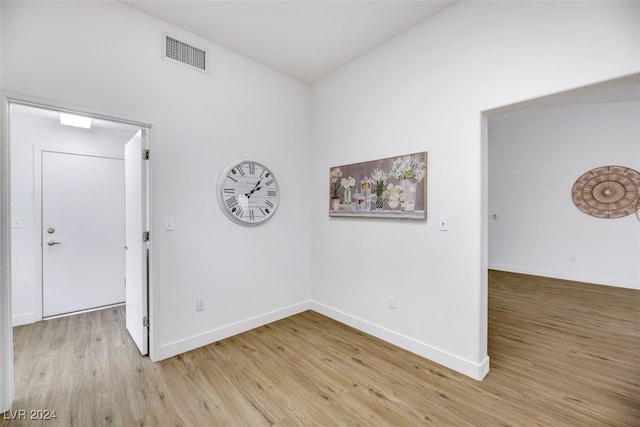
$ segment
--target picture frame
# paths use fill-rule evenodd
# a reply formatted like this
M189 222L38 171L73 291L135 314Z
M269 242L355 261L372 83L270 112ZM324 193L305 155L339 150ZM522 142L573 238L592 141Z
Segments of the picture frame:
M427 189L428 155L426 151L349 164L331 167L329 173L329 217L335 217L396 219L427 220Z

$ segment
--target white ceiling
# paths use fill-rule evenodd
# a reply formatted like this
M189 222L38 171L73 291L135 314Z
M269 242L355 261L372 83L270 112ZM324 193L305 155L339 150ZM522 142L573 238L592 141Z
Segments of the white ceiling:
M120 0L127 5L257 61L305 82L312 82L324 76L455 3L457 0L301 0L272 1L267 0Z
M282 0L118 0L137 9L306 82L313 82L458 1L413 0ZM629 76L495 109L489 114L498 114L525 108L561 105L636 101L640 100L640 74ZM49 120L53 123L59 121L57 112L39 108L15 105L13 112ZM138 129L127 124L94 118L94 130L112 131Z

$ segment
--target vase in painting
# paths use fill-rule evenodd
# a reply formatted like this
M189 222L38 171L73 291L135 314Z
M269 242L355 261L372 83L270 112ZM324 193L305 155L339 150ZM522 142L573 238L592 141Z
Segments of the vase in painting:
M377 181L375 182L376 186L376 197L375 202L376 210L383 210L384 200L383 194L384 190L384 181Z
M344 193L344 203L346 204L351 203L352 199L351 193L351 189L349 188L345 188Z
M403 211L414 211L415 207L417 188L417 183L412 180L408 179L400 179L400 185L403 189L405 198L403 206Z

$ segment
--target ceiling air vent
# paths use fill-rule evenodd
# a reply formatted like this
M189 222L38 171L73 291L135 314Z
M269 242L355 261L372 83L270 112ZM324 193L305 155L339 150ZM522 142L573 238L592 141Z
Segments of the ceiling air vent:
M172 37L164 34L163 43L164 48L163 53L164 58L196 69L200 71L207 72L207 52L204 50Z

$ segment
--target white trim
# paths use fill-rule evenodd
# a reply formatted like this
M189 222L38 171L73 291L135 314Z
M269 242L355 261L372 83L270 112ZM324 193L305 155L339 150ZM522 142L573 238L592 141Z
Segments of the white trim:
M164 345L160 350L160 358L154 361L165 359L221 340L265 325L311 309L312 304L310 301L306 301L253 317L202 333Z
M8 140L9 116L8 99L3 96L1 108L2 114L0 127L2 131L0 138L0 412L4 412L10 409L13 401L13 339L12 335L10 269L11 262L10 257L9 200L9 147Z
M58 111L80 114L100 119L108 120L140 127L146 140L146 147L151 148L152 121L103 112L84 107L71 106L52 101L48 101L31 97L4 92L2 98L2 132L0 144L0 275L0 412L10 409L13 398L13 351L11 291L9 225L10 200L9 191L9 128L10 124L9 107L12 104L26 105ZM157 327L150 327L150 337L149 356L153 359L154 354L160 351L155 346L159 332ZM155 300L154 283L150 273L149 282L149 314L153 317ZM147 195L147 203L151 206L151 162L148 166ZM152 246L150 241L149 246L150 255L152 252ZM149 227L153 226L149 218Z
M148 337L148 356L154 363L157 359L156 355L161 352L160 347L155 344L160 342L160 328L155 326L161 322L155 320L160 318L156 315L157 311L155 301L154 282L153 266L154 268L153 257L154 250L153 241L153 237L157 231L153 230L152 199L152 155L150 155L145 168L145 185L144 192L146 205L145 209L146 215L146 225L147 229L150 233L151 237L147 243L148 259L147 272L148 292L147 297L148 301L147 306L147 310L149 318ZM152 127L141 127L142 147L152 153Z
M477 380L481 380L485 377L489 370L489 356L485 356L482 361L478 363L465 359L453 354L380 326L319 303L311 302L311 309L332 319L374 336L387 342L392 344L468 376Z
M144 128L150 128L154 126L155 122L149 119L133 117L125 115L101 111L93 109L87 106L75 106L50 100L36 98L26 95L4 91L3 94L6 99L8 104L17 104L56 111L82 115L98 119L101 119ZM7 109L7 121L9 117L9 113ZM9 134L7 131L7 138Z
M306 301L277 310L237 322L170 343L161 347L157 361L169 358L247 331L254 329L275 321L309 310L313 310L334 320L376 337L425 358L440 364L477 380L482 380L489 371L489 357L485 356L480 363L473 362L390 330L313 301Z
M569 273L565 272L560 272L551 270L519 266L490 263L488 268L494 270L524 274L574 281L600 285L633 289L640 290L640 283L636 282L596 276Z
M14 327L34 323L38 321L42 320L42 315L38 316L36 312L32 311L32 312L23 313L12 316L12 326Z
M49 316L45 319L49 320L67 317L78 315L78 314L89 313L97 311L107 310L116 307L124 306L127 305L123 302L118 303L101 306L72 312L65 313Z
M110 155L86 151L76 150L71 150L56 148L49 148L45 146L34 146L34 155L38 155L44 152L48 152L53 153L74 155L83 156L94 157L110 159L119 160L124 160L124 156Z
M487 371L489 367L488 358L488 339L489 335L488 320L489 315L488 300L488 259L489 249L488 245L489 239L488 211L489 201L489 133L488 129L489 121L487 114L480 112L480 124L481 138L480 142L481 160L481 173L480 186L481 208L480 224L481 230L481 239L480 254L481 254L479 275L480 281L480 311L478 321L479 354L485 355L487 359Z

